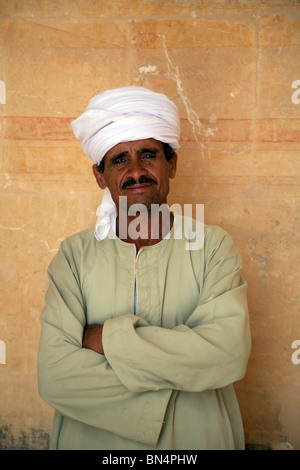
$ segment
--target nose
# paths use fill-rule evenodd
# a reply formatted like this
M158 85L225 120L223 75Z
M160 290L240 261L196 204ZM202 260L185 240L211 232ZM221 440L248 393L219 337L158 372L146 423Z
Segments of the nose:
M142 161L138 158L134 158L136 159L131 159L127 166L127 172L126 170L127 176L128 176L132 177L137 180L139 179L139 177L147 172L144 166Z

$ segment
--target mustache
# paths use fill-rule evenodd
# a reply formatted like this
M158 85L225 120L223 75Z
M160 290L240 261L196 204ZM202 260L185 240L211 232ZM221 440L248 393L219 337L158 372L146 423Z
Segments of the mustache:
M129 186L131 186L148 183L153 184L157 184L156 180L155 180L152 178L145 176L142 175L138 180L137 180L132 177L131 177L126 181L123 183L122 188L123 189L124 189Z

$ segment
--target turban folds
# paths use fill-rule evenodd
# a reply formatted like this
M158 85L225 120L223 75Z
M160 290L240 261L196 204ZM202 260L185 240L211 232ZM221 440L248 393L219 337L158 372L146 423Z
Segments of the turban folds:
M180 123L176 106L166 95L154 92L143 87L129 86L103 92L91 99L85 112L70 124L75 136L81 143L84 153L98 165L107 152L118 143L153 138L170 145L175 152L179 148Z
M143 87L133 86L119 88L105 91L91 99L85 112L71 123L71 127L75 136L81 143L83 152L98 165L109 150L119 143L152 138L170 145L175 152L179 148L180 122L177 107L166 95L154 92ZM98 218L95 230L95 236L100 241L108 235L109 231L115 224L117 214L115 205L111 197L110 191L106 187L103 197L101 206L97 209Z

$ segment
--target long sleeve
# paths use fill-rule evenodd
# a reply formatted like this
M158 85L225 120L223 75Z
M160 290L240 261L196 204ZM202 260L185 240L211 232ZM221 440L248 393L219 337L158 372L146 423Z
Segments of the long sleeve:
M46 296L44 309L41 315L41 334L38 358L38 375L39 391L42 398L60 413L65 416L97 428L103 429L135 441L154 446L158 439L163 422L165 412L172 390L163 390L158 393L148 392L135 394L122 384L108 363L105 356L99 355L93 351L82 348L82 336L86 321L85 305L82 292L81 281L75 265L69 253L65 252L64 243L48 269L49 281L49 286Z
M129 314L107 320L104 325L103 336L104 351L109 363L122 383L134 393L152 390L174 389L190 392L199 392L210 389L219 389L242 378L244 375L250 351L250 334L246 293L246 284L240 276L241 260L229 236L223 230L207 232L204 246L203 279L197 306L185 322L171 329L151 325L142 318Z
M240 276L241 260L229 237L223 230L213 227L206 229L204 249L189 252L185 249L186 240L172 238L141 250L137 259L134 245L108 238L99 243L95 239L92 230L77 234L64 241L48 269L49 285L41 318L41 334L38 358L38 379L40 396L57 411L53 431L54 448L134 449L243 448L243 430L235 395L231 384L244 376L250 348L250 338L246 294L246 284ZM82 348L82 338L85 325L93 323L103 324L104 355ZM133 315L135 280L137 287L137 316Z

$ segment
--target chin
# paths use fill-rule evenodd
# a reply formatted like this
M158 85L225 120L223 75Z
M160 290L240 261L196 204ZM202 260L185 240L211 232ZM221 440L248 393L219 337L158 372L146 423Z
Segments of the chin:
M145 198L135 198L137 199L132 198L131 200L127 199L127 205L128 209L136 204L139 204L145 207L145 212L151 210L151 204L155 204L156 203Z

